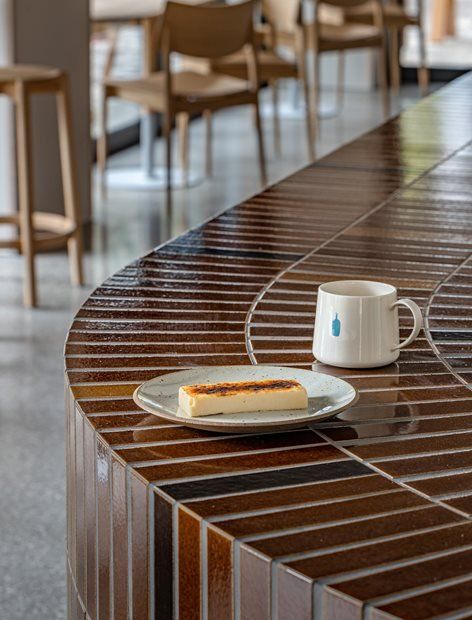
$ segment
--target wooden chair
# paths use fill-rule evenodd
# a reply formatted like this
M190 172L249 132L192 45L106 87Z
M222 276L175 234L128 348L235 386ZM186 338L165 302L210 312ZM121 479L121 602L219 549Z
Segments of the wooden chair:
M306 51L307 47L304 30L298 27L300 14L300 0L262 0L262 15L266 23L256 28L260 49L258 54L259 68L259 74L261 82L271 84L274 112L274 141L277 153L281 151L280 126L278 108L278 81L282 79L294 79L299 80L302 87L306 112L306 127L308 151L310 160L315 160L314 143L314 126L311 108L310 91L306 60ZM239 53L212 63L213 70L219 72L241 78L246 78L247 70L244 57ZM294 62L283 58L278 51L279 37L288 32L293 36Z
M315 123L316 121L316 107L320 91L320 55L325 52L337 51L339 55L338 84L338 103L341 104L343 95L344 69L344 55L346 51L364 48L378 50L378 72L382 95L384 115L388 116L390 108L385 59L385 39L382 0L320 0L315 3L315 18L310 22L305 19L302 0L273 0L274 6L277 2L284 19L277 22L277 39L280 44L296 49L297 38L303 42L307 49L311 49L315 58L314 101ZM351 23L346 22L344 12L365 4L368 3L371 11L373 6L374 23L370 25Z
M383 8L384 14L384 23L389 35L390 82L392 87L395 91L399 91L400 83L399 42L404 28L411 26L418 28L419 39L420 63L418 69L418 81L422 94L427 94L429 87L429 72L426 65L426 49L423 16L423 0L417 0L417 12L413 15L408 13L398 0L388 0ZM374 19L373 6L365 5L346 11L346 18L349 22L356 23L372 24Z
M34 307L37 302L35 270L35 255L37 251L54 249L67 243L73 284L83 285L82 260L82 241L79 206L72 141L72 127L68 80L66 74L54 68L25 65L15 65L0 68L0 93L9 97L15 103L16 121L16 138L18 189L18 213L0 217L0 224L15 225L19 235L12 239L0 240L0 248L13 248L20 251L25 261L24 304L28 307ZM33 211L33 169L30 120L30 99L33 94L55 94L57 102L60 155L64 196L64 205L65 215Z
M386 46L382 0L369 0L369 5L373 7L373 25L347 23L344 17L344 12L366 4L366 0L323 0L316 3L314 23L304 26L309 30L308 39L315 55L315 83L318 96L320 91L320 55L325 52L337 51L341 53L338 90L338 101L342 102L344 71L344 53L349 50L370 49L378 51L377 59L378 79L381 91L384 116L388 117L390 110L390 99L388 90L385 52ZM324 23L320 16L323 7L327 7L340 9L342 17L338 23Z
M104 178L107 151L106 132L106 110L108 97L117 97L139 104L152 111L162 113L164 118L164 133L166 144L167 190L169 198L172 185L171 173L172 167L171 129L174 120L179 114L188 115L203 113L208 115L215 111L233 106L246 105L254 106L258 142L259 160L262 184L266 185L267 179L264 148L259 106L259 72L253 27L254 0L248 0L242 3L225 6L194 6L172 2L167 3L160 35L160 42L163 70L137 80L125 81L107 79L104 85L104 130L98 142L98 154L99 170ZM249 79L241 79L214 73L203 74L196 71L171 71L171 55L175 53L190 57L216 59L235 53L243 49L247 55L247 71Z

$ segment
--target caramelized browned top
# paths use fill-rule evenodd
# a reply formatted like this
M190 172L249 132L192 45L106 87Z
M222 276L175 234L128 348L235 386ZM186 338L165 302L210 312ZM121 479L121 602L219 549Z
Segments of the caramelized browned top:
M244 393L251 393L263 391L277 391L275 392L297 389L303 389L301 385L298 381L289 379L268 379L261 381L222 382L224 383L203 384L184 386L183 389L191 396L202 395L202 394L218 396L231 396Z

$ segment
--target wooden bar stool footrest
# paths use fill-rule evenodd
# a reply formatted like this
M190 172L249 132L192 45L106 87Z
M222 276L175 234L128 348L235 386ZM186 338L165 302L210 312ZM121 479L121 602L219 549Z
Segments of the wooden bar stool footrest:
M45 251L59 248L65 246L68 240L73 236L77 229L77 225L67 217L57 214L42 212L35 212L32 217L34 234L34 248L38 251ZM10 239L0 239L0 248L10 248L20 250L21 246L20 238L17 236ZM20 226L20 218L19 214L4 216L0 216L0 225L7 225Z

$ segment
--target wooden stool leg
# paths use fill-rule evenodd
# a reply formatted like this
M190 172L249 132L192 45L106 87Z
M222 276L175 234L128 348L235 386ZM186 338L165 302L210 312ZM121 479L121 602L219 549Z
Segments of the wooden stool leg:
M321 134L321 124L318 118L321 95L320 91L321 81L321 61L320 54L316 49L313 51L314 57L314 71L312 93L313 121L315 129L315 135L318 136Z
M338 53L338 64L337 87L337 105L338 111L341 111L344 103L345 85L345 54L343 50Z
M163 127L166 152L166 201L168 208L171 204L172 200L172 120L170 111L168 109L163 115Z
M32 217L33 205L33 189L32 156L30 138L30 112L28 95L22 82L17 82L15 86L17 155L19 208L20 224L20 236L21 250L25 263L24 296L24 304L28 307L36 307L36 287L34 257L34 234Z
M107 36L109 44L109 47L105 64L104 69L104 78L108 78L112 71L116 55L118 39L119 35L119 26L117 27L112 27L106 31Z
M456 0L448 0L448 4L447 27L447 34L453 38L456 34L456 27L455 23L456 19Z
M71 109L68 78L65 74L60 77L59 89L56 94L58 111L58 123L61 167L64 196L64 208L67 218L74 222L76 228L73 235L68 239L68 250L72 283L79 286L83 285L83 270L82 266L83 254L81 218L76 177L76 165L73 148Z
M206 133L206 138L205 136L206 144L206 176L211 177L213 173L212 135L212 114L211 110L205 110L204 114Z
M399 53L399 33L397 29L392 29L389 31L390 45L390 73L391 85L393 92L397 94L400 88L400 76Z
M279 155L281 154L281 134L280 127L279 104L279 100L278 81L274 79L271 81L270 85L272 97L273 113L273 120L274 142L274 146L276 154Z
M97 139L96 147L97 149L97 167L101 197L105 199L107 194L106 187L106 177L105 179L107 157L108 153L107 133L108 115L108 97L107 88L105 85L104 87L101 104L102 104L101 133Z
M429 88L429 71L426 64L426 46L424 29L420 23L418 27L419 37L419 44L420 58L418 72L418 82L420 87L421 93L424 96L428 94Z
M383 112L386 120L390 114L390 98L387 81L387 68L386 61L385 46L383 45L379 48L378 55L378 78L382 96Z
M179 138L179 147L180 163L183 177L184 185L188 186L189 170L189 113L183 112L177 115L178 130Z
M264 143L263 131L262 127L259 103L258 98L254 106L254 114L256 125L257 138L258 142L258 147L260 170L261 181L264 188L267 184L267 176Z
M313 113L307 67L306 58L306 48L304 40L297 40L297 63L299 80L303 89L304 101L306 112L305 118L307 135L308 154L310 161L314 161L316 156L314 147L315 137L315 130L313 122Z

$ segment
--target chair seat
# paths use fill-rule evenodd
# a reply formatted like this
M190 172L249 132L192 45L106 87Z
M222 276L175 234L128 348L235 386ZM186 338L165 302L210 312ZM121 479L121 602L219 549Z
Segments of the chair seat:
M319 46L322 51L360 48L380 45L382 41L382 34L377 27L368 25L346 23L341 25L327 24L321 24L320 29L320 37Z
M58 78L61 74L61 71L57 69L49 67L32 65L24 65L21 64L3 67L0 67L0 84L10 83L18 81L27 82L41 81Z
M295 78L298 74L297 65L281 57L277 53L270 51L261 51L258 53L259 73L261 81L266 81L272 79ZM212 63L212 69L214 71L242 79L247 79L247 64L245 52L241 52L227 57Z
M177 103L181 100L187 102L206 102L210 103L223 97L246 95L250 89L248 81L220 74L210 73L206 74L190 71L181 71L172 74L172 86L174 99ZM109 95L117 95L128 100L157 109L161 109L165 102L165 74L160 71L149 76L134 80L116 80L110 79L105 82Z
M384 21L387 28L403 28L409 25L418 25L418 17L408 14L403 7L393 2L389 2L384 7ZM367 24L373 24L373 9L366 5L359 7L355 7L346 11L346 21Z

